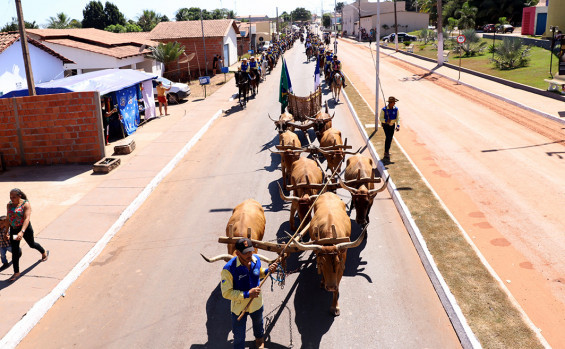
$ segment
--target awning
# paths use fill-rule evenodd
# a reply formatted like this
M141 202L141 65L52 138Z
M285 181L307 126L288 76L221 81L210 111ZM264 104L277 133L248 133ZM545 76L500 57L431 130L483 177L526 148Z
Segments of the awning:
M147 80L157 78L157 75L130 69L107 69L73 76L36 85L36 94L41 95L72 92L97 91L102 95L121 90L125 88L130 87ZM12 91L0 96L0 98L4 98L28 96L28 88Z

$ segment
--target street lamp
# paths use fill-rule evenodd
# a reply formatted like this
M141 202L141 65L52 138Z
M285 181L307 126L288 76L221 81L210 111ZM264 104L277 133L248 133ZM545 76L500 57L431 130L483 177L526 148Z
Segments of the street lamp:
M550 28L549 28L552 33L552 37L550 51L550 71L549 71L551 78L553 78L552 71L552 63L553 51L555 44L555 34L558 30L559 29L558 26L550 26Z

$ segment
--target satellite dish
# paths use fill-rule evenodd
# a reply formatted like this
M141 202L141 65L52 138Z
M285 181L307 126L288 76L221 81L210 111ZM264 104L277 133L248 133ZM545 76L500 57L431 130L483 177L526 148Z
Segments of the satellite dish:
M179 63L187 63L192 60L195 56L195 53L190 53L192 54L186 55L185 53L183 58L179 60Z

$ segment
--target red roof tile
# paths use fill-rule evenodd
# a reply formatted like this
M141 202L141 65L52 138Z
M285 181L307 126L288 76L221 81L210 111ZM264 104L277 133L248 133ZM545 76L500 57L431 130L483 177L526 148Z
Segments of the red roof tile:
M14 43L20 38L20 34L15 32L2 32L0 35L0 53L2 52ZM73 61L61 55L54 51L50 48L37 41L33 39L28 36L28 43L33 45L38 48L59 59L65 63L74 63Z
M154 40L165 39L176 39L185 38L202 37L202 26L201 21L177 21L175 22L160 22L151 32L150 38ZM235 30L237 35L239 33L235 21L231 19L221 19L217 20L204 20L203 23L205 37L225 37L232 26Z

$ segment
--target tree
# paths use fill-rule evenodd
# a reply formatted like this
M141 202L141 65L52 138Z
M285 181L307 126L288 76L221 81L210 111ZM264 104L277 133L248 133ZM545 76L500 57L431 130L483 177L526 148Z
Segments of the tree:
M290 21L291 16L285 11L279 16L282 21L285 22Z
M185 51L185 47L180 45L178 42L169 42L165 44L161 43L155 47L148 47L151 51L150 57L161 63L166 64L176 61Z
M331 15L326 13L327 14L323 14L322 20L322 24L325 28L329 28L331 25Z
M112 24L103 29L106 31L117 33L125 33L126 31L126 27L119 24L115 25Z
M334 9L335 12L342 13L343 9L345 5L345 3L343 2L337 2L337 3Z
M461 9L455 11L455 14L460 16L458 22L458 27L461 29L473 29L475 26L475 17L478 10L476 7L471 7L467 0L463 5Z
M1 30L0 28L0 32L17 31L19 30L18 22L16 17L12 17L12 22L7 23ZM38 29L39 27L36 23L35 21L31 22L24 21L24 25L26 29Z
M191 20L189 16L190 14L189 9L187 8L179 8L175 14L175 20L178 21L186 21Z
M71 19L64 13L62 11L61 13L57 13L55 17L49 17L47 28L52 29L64 29L69 28Z
M143 31L141 27L134 23L127 23L125 27L126 28L126 32L141 32Z
M82 24L81 21L75 20L77 19L72 19L69 23L69 28L82 28Z
M220 9L216 9L211 12L212 19L221 19L223 18L223 14L221 10Z
M126 24L126 20L124 16L119 10L117 6L107 1L105 4L104 12L105 16L105 24L106 26L113 25L118 25L125 26Z
M498 68L504 70L527 66L529 62L530 47L522 45L522 41L518 39L505 37L502 43L496 46L493 62Z
M104 11L104 7L100 1L90 1L86 6L83 11L83 15L82 28L91 28L104 29L106 26L106 15Z
M161 15L159 19L160 21L161 22L168 22L171 20L167 17L169 16L163 15L162 16Z
M299 7L292 11L291 10L291 15L293 19L293 20L302 21L310 21L312 17L311 12L305 9L306 8Z
M151 31L161 20L162 16L156 13L155 11L151 10L143 10L143 12L141 16L139 16L137 23L142 29L145 32Z

